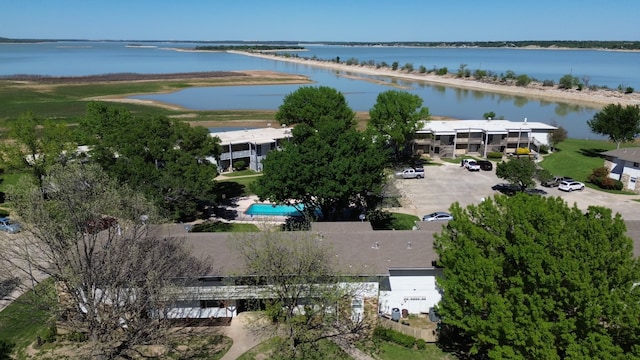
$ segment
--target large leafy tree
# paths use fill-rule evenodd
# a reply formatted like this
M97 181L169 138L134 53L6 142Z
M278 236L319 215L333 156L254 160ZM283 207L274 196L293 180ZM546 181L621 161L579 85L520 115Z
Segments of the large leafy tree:
M16 213L21 219L23 226L22 237L0 241L0 269L22 279L25 290L49 277L55 281L59 298L50 309L54 319L62 321L70 330L86 334L91 343L92 357L112 359L117 358L130 358L137 347L148 343L167 344L166 336L172 331L165 316L178 300L192 300L176 290L194 281L199 276L210 274L207 261L195 258L181 239L159 236L151 225L159 220L154 205L138 193L110 179L97 164L81 164L76 162L63 166L59 164L52 166L42 178L43 190L28 177L24 177L20 183L8 191Z
M302 123L292 130L293 139L284 145L282 151L270 152L263 162L263 176L256 181L254 190L259 197L275 203L299 206L305 209L304 215L311 218L314 209L320 209L324 218L330 220L342 217L346 210L354 206L362 210L373 208L381 193L384 180L383 170L386 160L385 151L365 133L360 132L348 123L328 119L316 123L316 129Z
M565 358L590 359L638 358L640 353L640 288L636 284L640 278L640 265L632 252L633 242L625 235L626 227L621 217L602 207L590 207L586 213L575 207L570 208L561 198L527 196L522 194L511 198L497 197L463 209L456 203L450 209L455 218L436 237L435 246L445 273L437 281L443 292L443 298L437 307L444 325L439 341L448 342L458 351L481 358L561 359Z
M390 144L394 151L394 155L397 160L399 154L414 136L416 131L420 129L422 125L421 120L428 120L430 117L429 108L422 107L423 101L419 96L404 91L390 90L379 94L375 105L370 110L370 119L368 127L378 134Z
M521 190L524 190L535 185L534 179L538 172L535 162L527 157L517 158L498 163L496 170L496 176L503 179L507 180L509 183L518 185Z
M248 274L255 283L269 286L262 288L262 297L271 299L264 314L270 321L259 321L252 324L255 330L281 335L283 341L277 343L272 359L323 359L327 356L318 350L318 342L323 339L350 339L367 334L372 324L367 318L367 314L377 309L369 308L369 304L364 301L365 313L363 317L351 313L352 300L363 300L367 293L371 291L366 284L351 281L337 270L336 258L331 248L307 232L299 232L289 233L268 231L255 235L249 235L233 238L232 246L241 256L244 267L244 274Z
M134 116L125 109L113 108L101 103L92 103L88 106L86 116L80 124L80 130L88 144L92 145L92 156L110 175L142 192L151 199L173 219L188 220L196 216L197 212L215 200L213 179L217 174L217 167L209 160L220 152L218 142L202 127L191 127L186 123L162 116Z
M597 134L607 135L611 141L616 143L618 148L620 148L621 143L633 141L640 132L640 105L631 105L623 106L619 104L610 104L594 115L592 119L588 120L587 122L592 131Z
M316 87L308 86L304 86L289 94L286 95L275 117L282 124L292 125L304 123L314 127L316 123L325 120L337 120L345 122L349 124L353 124L355 117L355 113L350 109L344 96L334 88L323 86Z
M9 137L14 141L3 143L0 148L0 153L2 160L7 167L20 170L27 169L39 183L49 167L59 162L64 162L69 158L73 156L76 146L72 141L71 133L65 123L37 119L32 112L24 112L14 121L9 122Z

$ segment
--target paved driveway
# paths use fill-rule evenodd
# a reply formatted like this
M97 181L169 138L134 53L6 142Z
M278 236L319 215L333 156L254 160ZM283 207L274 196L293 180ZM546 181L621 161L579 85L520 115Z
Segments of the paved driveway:
M493 171L470 172L456 164L446 163L441 166L425 166L425 179L395 179L395 184L403 197L403 211L411 213L421 217L425 214L437 211L448 211L451 204L457 201L464 207L481 202L483 198L491 197L498 193L490 188L494 185L505 181L496 177L495 172L495 165ZM561 191L556 188L542 188L550 193L545 196L561 196L571 207L575 203L580 209L585 210L591 205L605 206L622 215L625 220L640 220L640 203L632 199L640 199L640 195L614 195L587 188L582 191L576 191L569 193Z

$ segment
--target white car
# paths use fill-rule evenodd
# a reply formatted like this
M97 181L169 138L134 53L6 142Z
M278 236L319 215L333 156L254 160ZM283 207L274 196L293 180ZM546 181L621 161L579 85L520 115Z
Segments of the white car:
M561 181L558 187L559 190L570 192L576 190L583 190L585 187L584 183L576 181Z
M480 165L473 159L466 159L462 160L462 166L465 168L470 171L480 171Z

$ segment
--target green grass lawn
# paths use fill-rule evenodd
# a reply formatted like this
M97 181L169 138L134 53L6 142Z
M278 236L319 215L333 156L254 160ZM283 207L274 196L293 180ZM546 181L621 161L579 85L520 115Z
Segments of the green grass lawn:
M269 359L271 354L276 347L277 338L274 337L262 343L240 356L237 360L248 360ZM321 340L320 343L318 352L322 354L324 359L341 360L351 360L352 358L343 351L334 343L328 340Z
M555 176L568 176L584 183L592 172L594 168L604 167L604 158L599 154L602 152L615 149L616 145L608 141L575 139L567 139L558 145L557 151L549 155L546 155L540 166L549 171ZM626 146L633 146L631 143Z
M236 171L225 173L222 175L225 177L230 177L249 176L256 176L261 175L252 170L247 169L245 170Z
M228 223L217 221L209 221L203 223L194 225L191 230L191 232L259 232L260 230L257 226L253 224L239 223Z
M412 230L415 225L416 227L416 221L420 221L420 218L414 215L407 214L401 213L390 213L390 218L380 221L372 222L372 225L375 230Z
M558 145L557 151L550 155L546 155L540 166L549 171L555 176L568 176L585 183L589 187L610 193L625 194L633 194L627 191L609 190L601 189L595 185L589 183L587 179L594 169L604 166L604 158L599 154L602 152L616 149L616 144L608 141L600 140L567 139ZM639 144L632 143L622 144L622 147L637 147Z
M378 344L378 352L375 356L381 360L452 360L456 358L450 354L446 353L441 350L434 344L427 344L425 350L409 349L394 343L385 341L380 341Z
M39 300L45 297L36 296L34 292L30 291L20 297L1 312L0 313L0 340L14 344L14 354L20 359L26 358L25 349L32 343L37 340L38 336L43 336L47 331L50 324L50 318L48 312L36 304L43 304ZM39 291L54 291L51 281L47 281L37 286Z

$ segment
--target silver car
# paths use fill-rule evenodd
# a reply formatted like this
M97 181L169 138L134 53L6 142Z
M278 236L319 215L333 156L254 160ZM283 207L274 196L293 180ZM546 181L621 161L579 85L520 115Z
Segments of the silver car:
M451 214L444 212L436 212L423 216L422 221L446 221L453 220L453 216Z

